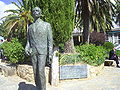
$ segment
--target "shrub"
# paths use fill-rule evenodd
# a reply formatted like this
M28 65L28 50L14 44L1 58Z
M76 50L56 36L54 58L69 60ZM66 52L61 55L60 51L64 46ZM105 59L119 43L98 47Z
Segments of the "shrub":
M105 54L106 56L105 52L105 49L101 46L96 46L92 44L87 44L80 46L76 46L76 50L79 54L80 52L80 59L86 63L91 65L96 66L101 65L103 63L105 59Z
M80 59L80 55L78 54L61 54L60 57L59 61L60 65L70 64L74 64L82 62Z
M97 66L102 65L100 64L104 63L106 53L105 55L105 49L101 46L96 46L92 44L85 44L87 45L77 46L76 47L76 52L78 53L74 54L61 54L60 59L60 65L71 64L82 63L86 63L90 65Z
M114 44L110 42L105 42L103 46L107 51L109 51L113 49L114 48Z
M116 53L119 58L120 56L120 50L117 50Z
M110 50L112 50L114 46L114 44L110 42L105 42L103 45L103 47L106 51L105 55L106 53L106 58L109 58L109 54Z
M4 54L11 63L19 63L17 62L21 63L24 62L25 58L25 54L24 49L22 45L18 40L19 39L14 38L10 41L12 42L7 42L7 41L3 43L0 47L1 48L3 48L4 52Z

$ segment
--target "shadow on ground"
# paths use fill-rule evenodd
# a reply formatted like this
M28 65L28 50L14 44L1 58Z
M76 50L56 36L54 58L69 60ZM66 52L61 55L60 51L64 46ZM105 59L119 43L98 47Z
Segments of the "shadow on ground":
M25 82L21 82L20 81L18 90L36 90L36 87L32 84L26 84Z

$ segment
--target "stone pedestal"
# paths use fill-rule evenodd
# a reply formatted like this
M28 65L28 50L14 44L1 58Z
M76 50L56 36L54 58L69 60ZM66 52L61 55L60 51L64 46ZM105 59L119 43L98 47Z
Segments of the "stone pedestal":
M51 74L51 85L53 86L57 86L59 83L59 63L58 62L59 58L60 57L56 56L57 51L54 51L53 59L52 63Z

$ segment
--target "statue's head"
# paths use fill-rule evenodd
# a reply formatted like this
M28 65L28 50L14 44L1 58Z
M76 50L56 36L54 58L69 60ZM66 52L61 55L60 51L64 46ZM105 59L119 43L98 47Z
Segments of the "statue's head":
M33 7L32 13L34 18L39 18L41 16L41 12L42 13L40 8L39 7L35 7L34 9Z

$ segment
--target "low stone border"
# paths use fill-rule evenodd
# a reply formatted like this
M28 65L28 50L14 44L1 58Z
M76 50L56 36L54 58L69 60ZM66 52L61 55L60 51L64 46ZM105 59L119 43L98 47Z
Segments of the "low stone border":
M88 78L91 78L96 76L103 72L104 64L104 63L99 66L95 66L87 65L88 67Z
M22 78L28 81L34 82L34 79L33 70L32 66L28 65L18 65L17 68L17 75ZM81 75L86 74L84 78L91 78L96 76L100 74L101 73L102 73L104 66L104 64L103 64L99 66L94 66L86 65L87 64L83 65L86 66L86 73L84 73ZM49 67L45 67L46 81L48 84L51 79L52 81L51 82L53 83L50 83L54 86L57 86L59 82L59 77L57 77L61 74L58 72L59 70L55 68L57 68L58 67L54 67L54 69L52 77L50 79L50 68ZM85 72L85 71L80 71L82 72L80 73L84 72ZM83 66L82 64L81 66ZM56 73L56 69L57 71ZM83 78L82 76L81 78ZM55 82L56 81L58 82Z
M34 82L34 78L33 69L31 65L11 65L7 63L0 63L0 70L2 74L3 75L7 77L7 76L11 76L16 75L30 82ZM46 82L47 83L49 83L49 70L50 72L49 68L50 67L45 67Z
M33 67L29 65L18 65L17 68L17 75L22 78L30 82L34 82L34 76L33 71ZM49 74L50 68L49 67L45 67L46 83L49 83Z
M0 63L0 71L1 71L3 75L7 77L8 76L16 75L16 66L5 63Z
M32 66L28 65L18 65L17 68L17 75L22 78L26 80L31 82L34 81L33 69Z
M8 64L1 64L0 62L0 68L2 72L3 75L6 76L17 75L22 78L28 81L34 82L34 79L33 70L32 66L28 65L22 65L12 66ZM60 75L58 61L56 61L56 62L52 64L52 66L51 71L49 67L45 67L46 82L47 83L49 83L50 80L51 84L51 85L56 86L59 84L59 73ZM104 64L103 64L99 66L94 66L86 65L87 69L84 70L87 70L87 74L85 78L89 78L94 77L101 73L104 67ZM52 74L49 73L51 72ZM57 57L56 59L58 59ZM51 74L51 78L50 76Z

